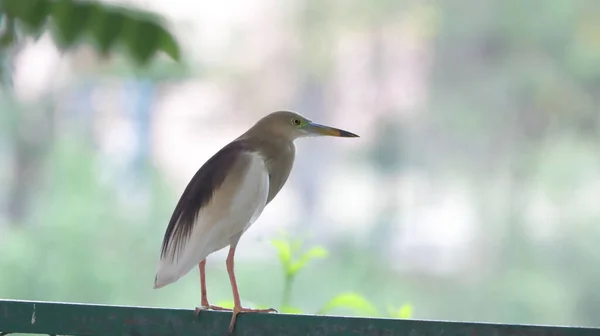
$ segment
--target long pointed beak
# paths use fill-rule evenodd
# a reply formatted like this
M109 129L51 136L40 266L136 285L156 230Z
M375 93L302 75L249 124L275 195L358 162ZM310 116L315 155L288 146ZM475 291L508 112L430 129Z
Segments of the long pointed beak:
M311 122L305 128L308 132L313 134L327 136L341 137L345 137L349 138L360 137L353 133L343 130Z

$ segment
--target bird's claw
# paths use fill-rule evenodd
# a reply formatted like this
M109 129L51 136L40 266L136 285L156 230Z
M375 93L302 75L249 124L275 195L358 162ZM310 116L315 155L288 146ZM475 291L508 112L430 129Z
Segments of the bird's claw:
M230 323L229 330L230 335L233 331L238 313L267 313L278 312L277 310L273 308L263 309L256 309L240 307L234 307L233 311L233 315Z
M195 316L198 316L201 311L207 310L210 308L206 306L201 306L199 307L195 307Z
M209 305L209 309L211 310L222 311L232 311L234 310L230 308L226 308L218 306L213 305Z
M221 307L219 306L207 304L203 304L199 307L196 307L195 310L195 315L198 316L198 314L202 311L208 310L223 311L233 311L233 309Z

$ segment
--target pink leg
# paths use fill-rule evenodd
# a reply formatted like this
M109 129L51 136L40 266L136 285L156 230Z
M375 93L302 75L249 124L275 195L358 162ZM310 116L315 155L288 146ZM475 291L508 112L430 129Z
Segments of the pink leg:
M231 245L226 262L227 269L229 276L231 284L234 300L233 316L230 323L229 330L230 334L233 331L238 313L243 312L264 313L273 312L277 312L274 308L264 309L255 309L245 308L241 306L241 302L237 285L234 269L234 265L235 245Z
M196 317L200 311L208 309L215 310L232 311L232 309L225 308L217 306L210 305L207 298L206 281L205 270L206 258L198 264L200 274L201 292L201 307L196 307L195 312Z

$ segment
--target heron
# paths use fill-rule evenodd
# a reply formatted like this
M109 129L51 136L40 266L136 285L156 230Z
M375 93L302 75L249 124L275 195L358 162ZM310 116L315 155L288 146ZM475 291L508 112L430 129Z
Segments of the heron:
M277 111L267 115L259 120L244 133L223 147L199 168L184 190L170 218L163 239L153 288L157 289L175 282L195 268L199 268L201 293L201 306L195 309L196 316L203 310L233 311L228 332L233 331L238 313L261 313L276 312L274 308L264 309L255 309L242 307L234 269L234 259L237 245L241 237L259 217L265 208L281 190L289 177L295 158L295 140L302 137L327 136L353 138L357 135L344 130L316 123L298 113L290 111ZM233 295L234 307L230 309L210 304L207 297L205 269L207 256L228 246L229 250L226 260L226 266Z

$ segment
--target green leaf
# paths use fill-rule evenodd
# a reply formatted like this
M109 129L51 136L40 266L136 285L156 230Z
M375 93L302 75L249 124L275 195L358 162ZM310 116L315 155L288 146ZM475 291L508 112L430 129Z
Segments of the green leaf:
M410 318L412 315L412 307L410 304L406 304L402 306L401 307L398 312L398 315L396 315L400 318Z
M154 23L146 20L130 19L126 20L126 43L130 53L134 58L137 61L142 64L146 64L158 49L161 37L160 34L160 27Z
M96 8L96 4L89 2L84 2L69 0L57 0L52 9L52 17L57 29L57 34L56 41L64 48L70 48L75 44L85 31L86 26L90 21L91 16Z
M378 316L379 314L377 310L367 299L360 295L355 293L343 293L331 299L317 314L325 314L334 309L339 308L349 308L353 310L359 314L370 316Z
M280 260L285 269L286 274L289 270L291 265L291 250L289 242L279 239L275 239L271 241L272 245L278 250L278 257Z
M118 40L125 27L125 24L127 17L114 9L110 8L106 8L99 4L97 4L95 8L95 14L90 26L90 32L101 55L106 56L114 45Z
M145 65L157 52L162 51L176 61L180 61L181 53L179 45L176 39L162 24L159 16L147 11L128 9L116 6L106 5L98 1L60 0L0 0L0 14L4 14L18 21L24 27L24 32L37 38L44 32L45 24L49 20L52 24L52 31L54 39L59 47L64 50L71 49L78 41L90 38L95 46L98 53L105 56L114 49L118 42L122 42L133 58L139 64ZM4 34L2 42L8 47L15 43L14 36L10 34Z
M41 0L31 0L31 6L26 15L21 18L23 22L30 26L36 32L41 30L47 19L50 13L51 9L51 5L49 1Z
M302 245L302 240L298 239L294 239L292 243L291 248L292 254L294 254L298 251L299 251Z
M26 3L21 0L4 0L0 2L0 9L3 13L10 17L15 18L19 18L25 15L26 8L30 6L30 3Z
M231 300L223 300L218 302L214 305L219 306L225 308L233 309L234 305L234 302Z
M10 19L6 21L6 28L4 32L0 38L0 45L4 50L13 44L16 38L15 28L15 24L14 20ZM3 63L2 66L4 66Z
M51 3L47 0L30 0L26 1L12 0L5 1L3 4L3 10L10 14L14 18L19 19L23 25L23 28L37 35L40 35L43 27L51 10Z
M396 310L393 306L389 306L388 309L388 315L393 318L409 319L412 315L412 305L411 305L407 303L407 304L402 305L399 309Z
M296 273L301 269L306 266L306 265L310 260L320 258L325 258L329 255L326 249L322 247L317 246L310 249L310 250L303 254L301 258L297 261L290 267L289 271L292 275Z
M160 26L159 38L160 40L159 47L160 51L161 50L171 57L173 60L178 61L181 59L181 52L178 44L174 36L170 32Z
M287 306L285 308L284 306L281 310L282 313L293 314L303 314L303 311L300 309L295 307Z

